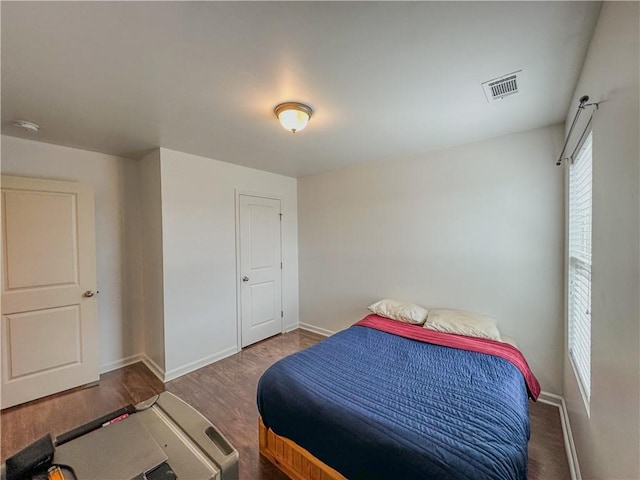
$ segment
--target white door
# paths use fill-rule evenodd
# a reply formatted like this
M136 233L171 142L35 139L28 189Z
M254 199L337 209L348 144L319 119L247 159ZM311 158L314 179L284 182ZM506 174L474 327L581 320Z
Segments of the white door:
M28 178L2 176L2 255L1 396L1 408L8 407L98 380L97 318L95 297L96 281L94 206L92 189L76 183Z
M239 249L241 312L241 347L246 346L282 332L283 328L282 296L281 229L281 217L280 200L241 194L239 198Z

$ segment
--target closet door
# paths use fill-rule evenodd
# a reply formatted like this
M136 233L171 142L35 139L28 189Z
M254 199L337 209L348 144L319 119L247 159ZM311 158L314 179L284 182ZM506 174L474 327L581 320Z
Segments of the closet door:
M276 199L240 194L239 199L239 249L241 312L241 347L246 346L282 332L283 327L282 298L281 215L280 200Z

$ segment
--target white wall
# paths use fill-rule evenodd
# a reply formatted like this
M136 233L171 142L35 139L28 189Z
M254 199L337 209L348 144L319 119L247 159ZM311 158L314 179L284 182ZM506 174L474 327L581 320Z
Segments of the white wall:
M165 378L172 378L235 352L239 347L237 333L236 284L236 238L235 189L278 196L282 199L283 222L283 306L286 330L298 325L298 284L297 183L295 178L287 177L162 148L160 152L162 183L162 209L165 345L166 351Z
M299 179L300 322L333 331L345 328L366 314L366 305L385 297L413 302L429 307L451 307L484 313L497 318L501 331L517 340L544 390L561 394L562 382L563 295L563 173L553 164L561 146L561 125L434 152L406 160L366 164Z
M593 206L592 288L591 417L587 415L572 367L565 354L564 391L582 475L584 479L640 479L640 310L639 306L640 280L640 211L639 202L640 192L639 105L640 11L638 2L604 2L568 116L572 121L579 96L586 95L601 103L593 124Z
M154 150L138 162L107 155L6 136L2 136L2 173L77 181L93 186L95 195L97 252L99 339L101 372L115 368L144 354L149 365L160 378L170 379L235 352L239 349L236 320L235 190L275 195L282 199L283 219L283 302L285 330L298 326L298 284L297 183L295 179L165 149Z
M109 155L11 137L2 135L1 140L2 159L1 174L26 176L76 181L92 186L95 197L97 276L99 294L97 298L101 372L118 367L130 357L141 352L141 331L137 322L142 316L140 260L139 256L140 242L138 224L140 217L137 189L138 176L136 162Z
M140 254L142 265L144 318L142 322L144 335L143 350L148 360L148 364L155 374L162 378L164 374L165 364L165 342L164 319L163 286L163 256L162 223L161 180L160 150L154 150L139 161L139 176L141 220L139 227L141 232L142 248Z

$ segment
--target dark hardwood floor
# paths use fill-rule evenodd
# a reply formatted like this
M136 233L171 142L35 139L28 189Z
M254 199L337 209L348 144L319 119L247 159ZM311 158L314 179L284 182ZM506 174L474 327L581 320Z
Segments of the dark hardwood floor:
M269 366L280 358L317 343L324 337L301 330L297 330L264 341L247 348L239 353L163 385L143 364L139 363L102 375L99 386L66 392L5 410L0 415L1 436L0 455L2 461L25 446L49 432L55 436L130 403L138 403L166 389L187 401L219 428L240 453L240 478L252 480L276 480L288 478L258 453L256 391L258 379ZM530 412L532 436L529 445L529 480L561 480L570 478L564 446L558 408L548 405L530 402Z
M8 457L49 432L54 438L58 435L131 403L138 403L164 390L163 384L142 362L102 375L98 386L76 389L53 395L4 410L0 413L0 455L3 462Z

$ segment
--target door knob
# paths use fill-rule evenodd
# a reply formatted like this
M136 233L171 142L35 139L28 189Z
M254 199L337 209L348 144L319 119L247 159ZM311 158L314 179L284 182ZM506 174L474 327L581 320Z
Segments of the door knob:
M87 290L83 295L84 297L88 297L89 298L94 296L96 292L89 290Z
M242 279L243 282L248 282L249 280L250 279L246 276L243 276Z

